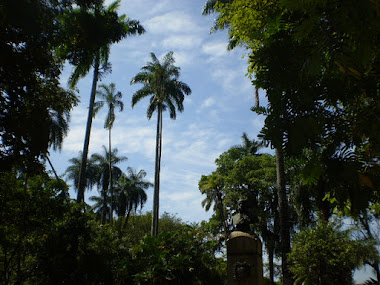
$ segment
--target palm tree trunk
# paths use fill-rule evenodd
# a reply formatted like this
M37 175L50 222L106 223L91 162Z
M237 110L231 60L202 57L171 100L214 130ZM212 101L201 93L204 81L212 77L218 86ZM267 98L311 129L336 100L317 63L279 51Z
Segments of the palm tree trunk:
M281 145L275 149L276 159L277 182L278 186L279 209L280 223L280 232L282 263L283 285L292 285L292 276L289 270L288 259L287 257L290 252L290 228L288 207L288 203L286 189L285 180L284 159L282 147Z
M127 214L125 218L123 228L126 228L127 224L129 220L130 214L132 210L132 207L130 207L127 212Z
M103 189L102 193L103 197L103 205L101 217L101 223L103 226L106 222L107 216L106 218L107 214L107 189Z
M256 108L259 107L259 94L258 89L259 88L255 87L255 106Z
M160 166L162 146L162 108L161 103L158 107L157 131L156 140L156 151L155 174L154 192L153 203L152 227L151 233L153 237L157 237L158 233L159 210L159 195L160 173Z
M78 189L77 203L84 202L84 193L86 185L86 169L88 153L90 138L91 127L92 125L93 111L95 99L97 84L98 79L99 75L99 69L100 55L99 50L96 56L95 55L94 70L93 79L91 92L89 106L88 116L86 130L84 143L82 157Z
M112 226L113 222L113 185L112 168L112 163L111 158L112 160L111 151L111 126L109 129L109 182L110 196L111 194L110 201L110 223Z
M223 203L222 195L220 191L218 189L216 203L217 203L223 223L224 234L226 241L229 237L229 233L230 234L228 226L228 222L225 216L225 210L224 212L225 207Z
M58 181L59 179L59 178L54 167L53 166L53 165L50 159L49 158L48 154L45 154L45 156L55 176Z

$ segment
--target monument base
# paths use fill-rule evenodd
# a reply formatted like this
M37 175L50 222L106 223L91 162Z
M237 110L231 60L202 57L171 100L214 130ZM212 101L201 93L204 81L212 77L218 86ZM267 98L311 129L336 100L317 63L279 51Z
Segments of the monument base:
M263 276L262 253L262 244L259 237L255 235L251 235L247 233L238 231L233 231L227 241L227 265L228 285L264 285Z

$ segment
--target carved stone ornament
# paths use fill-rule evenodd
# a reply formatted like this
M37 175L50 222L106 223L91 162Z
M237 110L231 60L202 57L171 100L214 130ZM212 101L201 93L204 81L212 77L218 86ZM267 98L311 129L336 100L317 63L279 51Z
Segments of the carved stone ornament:
M233 268L233 278L238 280L242 280L246 279L250 276L251 272L252 266L245 262L236 262Z

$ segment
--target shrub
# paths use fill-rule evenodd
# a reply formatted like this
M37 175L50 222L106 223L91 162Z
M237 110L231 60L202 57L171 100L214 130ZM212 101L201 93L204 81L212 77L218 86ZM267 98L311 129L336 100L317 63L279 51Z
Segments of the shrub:
M292 250L289 256L289 262L291 263L290 270L295 276L296 281L295 284L323 285L352 284L352 271L361 264L361 246L359 242L351 240L348 231L341 231L338 226L330 223L321 222L313 228L305 228L296 236Z

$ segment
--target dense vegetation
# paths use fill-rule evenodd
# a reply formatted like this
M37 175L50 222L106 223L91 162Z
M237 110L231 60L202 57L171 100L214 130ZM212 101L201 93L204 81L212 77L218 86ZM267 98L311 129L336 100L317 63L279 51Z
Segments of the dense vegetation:
M379 53L380 17L378 1L301 1L209 0L204 7L204 14L217 13L217 18L213 30L227 29L230 37L229 48L244 46L249 54L248 71L256 88L264 90L269 103L264 107L256 105L251 110L266 116L265 125L259 137L275 149L277 178L279 239L284 284L291 284L295 278L290 271L291 267L287 260L291 249L291 239L294 219L293 207L296 211L301 226L312 226L316 216L325 221L330 220L334 214L339 213L364 223L367 236L372 236L370 223L366 219L376 219L379 214L379 126L379 88L380 68ZM370 262L374 268L379 279L379 262Z
M0 186L1 193L0 216L0 284L152 284L152 280L158 284L194 284L196 280L204 282L195 284L222 284L221 276L223 261L215 257L217 243L207 240L207 236L200 228L187 225L174 216L165 213L160 219L161 233L156 239L149 236L152 216L150 213L142 215L131 215L128 227L125 227L125 218L121 217L112 224L103 225L98 222L97 215L88 208L84 213L81 205L67 197L67 186L64 182L49 178L47 175L37 175L28 177L2 173Z
M227 29L230 36L229 48L245 46L249 55L248 72L255 88L265 90L269 106L259 106L258 92L253 111L267 116L258 142L243 134L241 145L231 147L217 158L215 171L200 178L199 189L206 197L202 203L206 210L213 210L212 219L199 225L188 225L166 212L159 219L159 189L162 140L162 112L167 109L171 118L176 119L176 111L182 112L184 96L191 93L191 88L179 80L180 68L175 66L172 51L160 62L152 52L151 59L130 82L144 85L133 95L132 106L150 96L147 112L149 120L157 110L156 160L154 185L147 180L145 171L128 168L126 174L117 165L127 157L118 156L118 150L112 147L112 129L117 110L123 111L122 95L114 84L97 86L99 78L110 72L110 46L131 35L142 35L145 31L138 21L117 13L120 0L105 7L102 0L19 0L3 0L0 7L0 284L225 284L226 263L222 254L225 242L239 218L248 222L247 232L256 232L261 238L268 257L268 284L274 284L276 274L284 284L351 284L353 270L364 264L371 266L380 282L379 228L380 204L380 135L380 20L379 2L375 0L362 1L210 0L205 4L204 13L218 13L214 29ZM78 193L77 200L70 199L67 184L56 174L51 178L44 167L49 161L49 149L60 149L68 128L71 110L78 102L74 86L91 70L93 77L84 147L78 157L72 158L65 175ZM108 131L108 146L104 146L104 154L88 153L92 120L101 107L108 107L104 126ZM59 78L65 62L73 66L69 89L62 88ZM147 201L146 190L154 186L153 213L137 213ZM96 186L100 196L91 196L92 206L85 203L85 190ZM275 149L275 155L259 152L264 145ZM281 272L277 272L276 259L281 259ZM347 222L353 224L347 232Z

